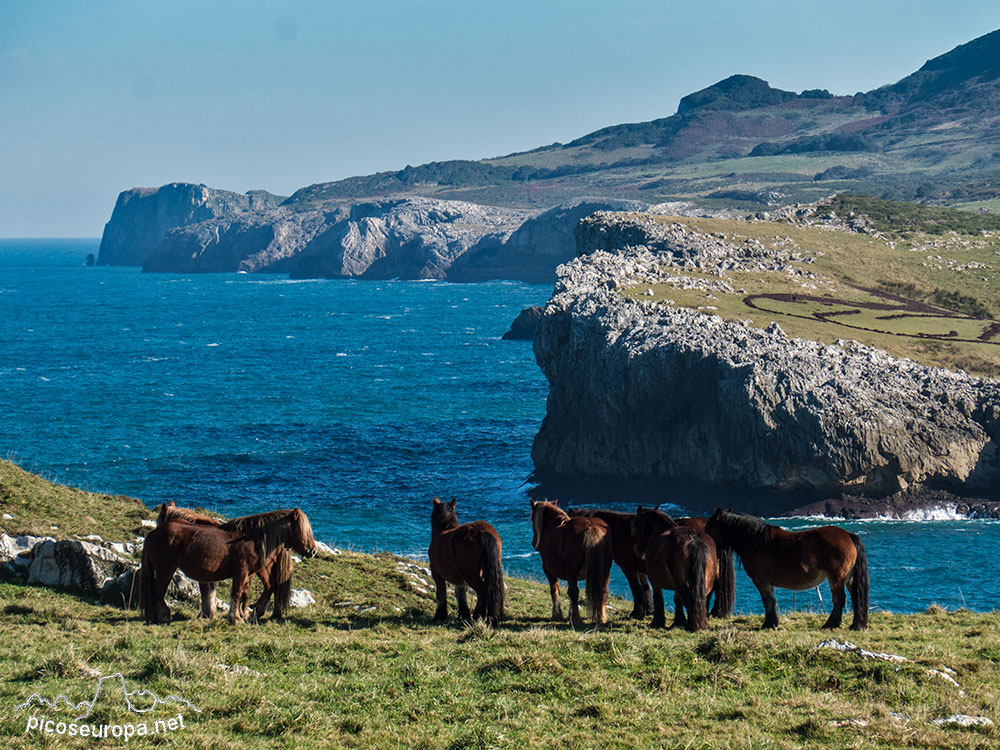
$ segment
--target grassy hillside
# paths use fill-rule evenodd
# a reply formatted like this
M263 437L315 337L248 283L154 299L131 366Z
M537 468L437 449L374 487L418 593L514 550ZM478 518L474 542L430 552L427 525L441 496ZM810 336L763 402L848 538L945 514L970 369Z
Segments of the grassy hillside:
M23 733L31 714L67 721L75 714L64 709L12 710L30 695L90 699L100 676L122 672L130 688L183 697L201 710L156 708L149 718L183 715L185 725L171 740L198 747L359 747L493 748L594 747L793 748L806 746L988 748L997 744L997 729L945 729L929 722L956 713L998 718L1000 703L1000 615L935 611L922 615L874 614L870 631L850 634L850 640L867 649L901 654L910 660L899 665L816 647L829 634L819 630L821 615L801 614L785 617L778 632L759 632L759 617L738 617L705 633L659 632L625 619L626 603L615 600L611 626L599 631L574 632L565 624L549 623L547 589L536 582L508 580L509 620L500 630L431 623L432 602L419 569L390 555L345 554L306 561L297 567L296 586L310 588L319 602L283 622L239 627L196 619L193 607L176 608L177 620L168 626L145 626L134 613L97 605L68 594L9 583L0 584L0 702L9 747L85 745L85 741ZM114 700L112 690L87 721L115 723L141 720ZM32 513L31 488L16 498L23 514ZM928 670L953 668L959 688ZM163 744L163 737L131 740L133 748Z
M682 282L654 286L652 297L644 283L623 292L628 295L698 309L732 320L750 321L762 329L776 321L788 335L832 343L840 339L857 340L923 363L994 377L1000 372L1000 221L954 210L888 202L847 195L826 205L828 214L864 216L874 231L866 234L779 222L657 217L657 222L678 222L697 232L719 236L732 243L785 248L803 258L798 268L814 276L796 276L775 272L723 272L723 279L731 284L731 292L681 289ZM699 276L686 270L679 276Z

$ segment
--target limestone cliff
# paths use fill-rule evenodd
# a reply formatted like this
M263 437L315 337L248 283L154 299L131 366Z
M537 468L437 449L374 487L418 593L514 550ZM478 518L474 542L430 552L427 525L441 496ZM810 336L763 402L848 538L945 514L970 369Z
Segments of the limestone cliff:
M764 330L699 311L622 296L624 285L659 283L682 268L696 268L707 285L713 268L802 272L786 251L736 245L674 225L661 226L646 218L598 214L580 223L580 257L561 267L554 294L546 306L534 342L536 358L550 385L547 413L533 446L534 473L544 492L563 495L602 484L627 498L633 489L700 509L726 502L751 511L777 513L820 499L845 495L887 496L908 487L933 487L997 497L1000 486L1000 383L894 358L877 349L847 340L831 345L787 337L777 324Z
M253 191L243 194L185 183L173 183L157 188L136 188L124 191L119 195L111 217L105 227L97 261L99 265L141 266L170 230L214 218L235 216L242 213L267 209L278 205L284 198L262 191Z

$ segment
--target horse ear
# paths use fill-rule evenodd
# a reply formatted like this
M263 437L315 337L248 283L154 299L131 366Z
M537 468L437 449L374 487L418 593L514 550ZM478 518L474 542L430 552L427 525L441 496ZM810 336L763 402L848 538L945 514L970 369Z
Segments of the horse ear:
M663 503L657 503L654 507L653 509L658 511L660 508L662 504Z
M641 504L637 506L637 515L643 513L645 509L643 505L641 505Z
M438 497L434 497L433 500L433 504L435 505L439 505L442 503L441 502Z
M457 504L457 498L453 498L450 503L451 509L454 510Z
M529 502L532 509L535 507L536 503L536 501L532 498L529 497Z
M731 513L732 513L734 508L730 507L724 512Z
M175 501L173 500L171 500L169 506L170 507L176 507Z
M559 500L557 499L553 499L552 502L553 505L557 507L558 507L559 503Z

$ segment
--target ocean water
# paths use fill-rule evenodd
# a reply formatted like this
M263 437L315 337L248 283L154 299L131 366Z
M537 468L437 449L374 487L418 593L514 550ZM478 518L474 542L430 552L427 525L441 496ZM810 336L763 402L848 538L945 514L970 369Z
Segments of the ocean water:
M506 342L499 338L522 307L546 301L550 287L507 282L461 285L434 282L292 281L282 277L239 274L194 275L142 274L136 269L84 267L85 254L98 251L96 240L0 240L0 454L52 479L97 491L133 495L152 505L171 500L233 516L298 505L309 514L317 537L333 545L366 551L385 550L413 556L426 555L431 498L458 498L460 520L488 519L504 537L504 564L509 573L541 578L540 559L532 549L525 480L531 471L530 444L544 414L547 385L536 365L529 342ZM872 568L872 605L893 612L921 611L931 604L992 611L1000 600L1000 584L991 573L1000 543L1000 522L948 519L929 521L873 521L841 523L864 538ZM761 613L760 598L744 574L738 570L738 609ZM816 592L782 593L781 609L820 609ZM822 522L798 518L782 524L800 528ZM613 588L627 594L625 581L616 573Z

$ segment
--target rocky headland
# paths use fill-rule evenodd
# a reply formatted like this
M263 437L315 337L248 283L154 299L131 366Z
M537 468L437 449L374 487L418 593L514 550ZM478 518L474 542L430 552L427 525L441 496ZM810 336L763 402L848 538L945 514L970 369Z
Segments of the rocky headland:
M675 502L700 511L723 504L762 514L817 513L853 516L892 515L931 505L963 507L969 515L997 515L1000 492L1000 382L919 364L848 339L829 344L789 337L776 323L764 329L699 310L623 295L624 289L667 283L724 289L723 271L772 271L808 281L813 272L795 250L733 242L648 216L599 213L583 220L577 229L580 257L561 267L554 294L546 306L534 340L535 356L550 385L547 413L532 449L539 494L566 497L639 497Z
M278 197L257 192L244 195L193 185L174 184L155 189L136 188L122 193L104 233L98 265L141 265L143 271L189 273L212 272L282 273L294 278L435 279L466 283L508 278L537 284L554 282L556 267L576 256L574 229L580 219L598 210L645 210L647 205L633 201L580 199L541 212L422 197L386 198L322 206L283 202Z

